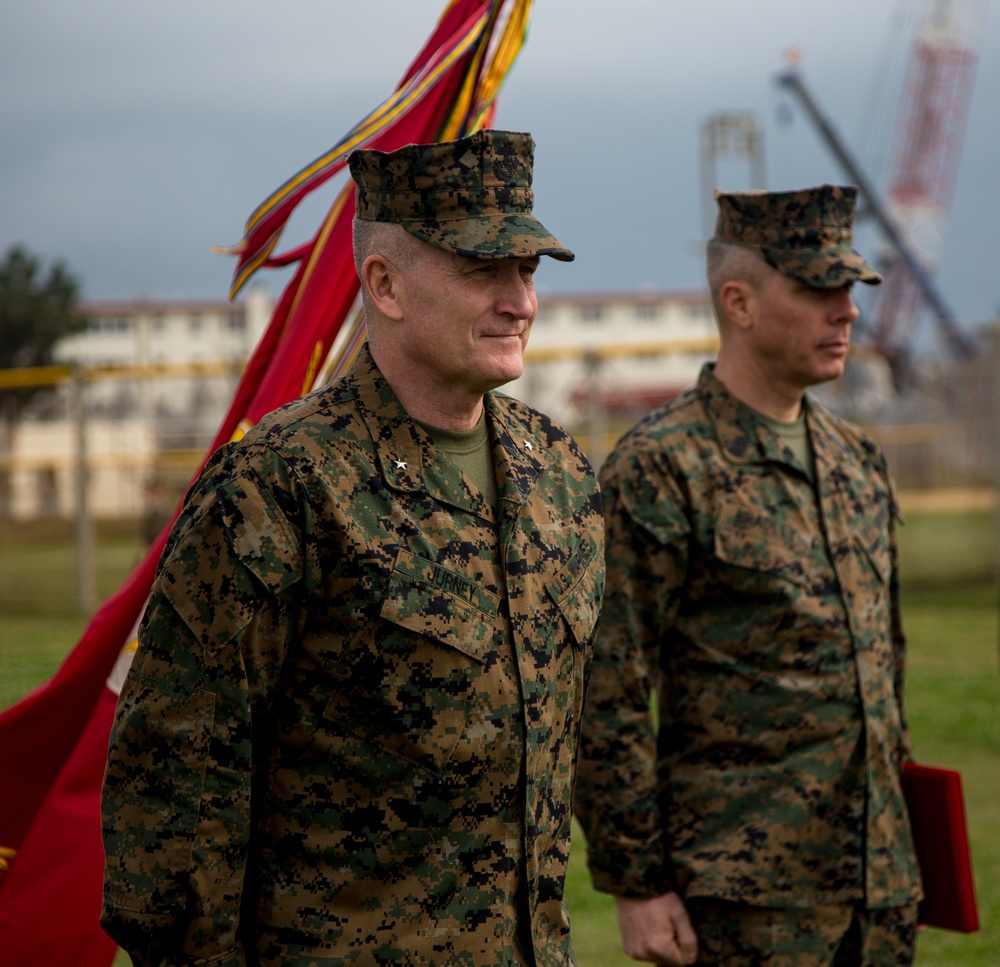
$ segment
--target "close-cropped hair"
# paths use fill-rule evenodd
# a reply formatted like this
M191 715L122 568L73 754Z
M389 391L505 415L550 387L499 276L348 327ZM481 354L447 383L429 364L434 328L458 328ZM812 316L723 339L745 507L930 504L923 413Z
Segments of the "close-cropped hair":
M411 235L398 223L373 221L355 218L352 223L353 252L355 268L360 279L363 265L369 255L376 253L382 254L400 269L407 269L414 263L422 243ZM362 284L361 295L366 315L371 316L368 294Z
M755 288L759 287L763 279L767 265L759 251L751 247L725 242L713 237L708 242L706 248L706 276L710 292L714 300L724 284L728 281L743 281Z
M365 259L374 252L379 252L401 267L405 267L419 246L413 243L418 241L412 236L398 223L374 221L355 218L352 223L353 250L355 266L359 276Z

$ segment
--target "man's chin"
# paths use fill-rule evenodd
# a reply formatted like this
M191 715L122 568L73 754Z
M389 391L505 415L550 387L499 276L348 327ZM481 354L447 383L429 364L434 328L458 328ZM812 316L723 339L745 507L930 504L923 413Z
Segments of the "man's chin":
M822 364L814 367L811 377L811 383L808 385L816 385L837 379L842 376L845 368L846 361L846 357L831 357Z
M490 369L489 373L484 374L484 385L489 389L495 389L518 379L524 373L523 361L519 360L499 361Z

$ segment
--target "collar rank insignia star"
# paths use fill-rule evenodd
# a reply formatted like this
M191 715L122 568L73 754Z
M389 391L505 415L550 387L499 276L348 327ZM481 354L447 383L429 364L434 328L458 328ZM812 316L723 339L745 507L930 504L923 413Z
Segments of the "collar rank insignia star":
M525 448L529 451L533 451L533 445L530 440L525 439L523 442Z
M396 460L395 465L397 469L403 470L407 469L407 462L402 460Z

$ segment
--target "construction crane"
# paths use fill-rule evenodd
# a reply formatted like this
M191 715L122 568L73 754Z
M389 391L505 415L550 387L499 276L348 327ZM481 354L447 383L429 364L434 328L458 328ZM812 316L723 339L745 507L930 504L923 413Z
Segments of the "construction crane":
M889 211L902 230L925 272L934 275L943 247L944 228L955 185L973 87L985 0L930 0L911 52L894 141L888 196ZM874 310L874 342L900 380L909 372L916 332L926 301L912 273L892 250L885 266L885 280ZM948 327L945 335L958 355L970 355L969 341Z
M986 0L925 0L925 10L909 60L895 135L887 200L883 200L822 112L794 65L780 75L777 82L797 95L830 148L860 190L869 211L879 223L886 245L882 268L885 279L873 310L873 345L889 363L898 389L912 382L912 360L919 322L928 307L933 313L949 347L960 358L973 354L973 343L957 324L954 316L933 280L941 250L944 226L954 188L977 61L977 46Z

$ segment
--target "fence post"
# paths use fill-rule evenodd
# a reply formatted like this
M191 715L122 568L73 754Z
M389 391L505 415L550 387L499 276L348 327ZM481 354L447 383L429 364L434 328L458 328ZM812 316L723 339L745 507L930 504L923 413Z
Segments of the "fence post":
M90 614L96 606L96 578L94 552L94 528L89 501L89 469L87 451L85 376L82 366L76 365L72 369L71 386L71 407L73 414L75 434L75 519L77 578L77 598L78 610L83 614Z
M607 415L601 391L602 363L600 355L597 351L592 350L585 353L584 360L586 369L588 391L587 396L588 458L595 469L599 469L605 458L605 442L607 435Z
M12 396L0 396L0 460L6 461L0 468L0 536L4 536L5 531L13 517L13 465L11 459L14 449L15 406Z

